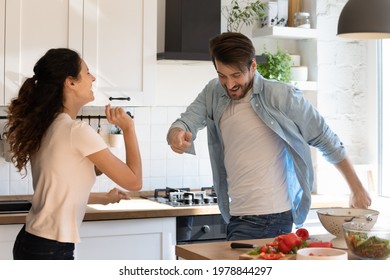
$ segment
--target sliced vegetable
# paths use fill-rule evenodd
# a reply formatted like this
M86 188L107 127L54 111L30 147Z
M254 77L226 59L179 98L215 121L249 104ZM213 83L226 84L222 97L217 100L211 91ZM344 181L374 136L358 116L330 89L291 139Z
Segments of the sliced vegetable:
M314 247L321 247L332 248L333 246L331 242L316 241L314 242L307 243L307 247L311 248Z
M276 253L266 253L262 252L261 254L260 252L259 258L266 260L276 260L280 259L285 256L284 254L280 252Z
M259 255L259 258L266 259L279 259L285 256L284 254L296 254L298 249L302 248L307 247L308 242L303 238L308 238L309 235L307 230L305 229L300 231L300 235L301 233L303 237L302 239L297 233L290 233L276 236L272 242L268 243L263 246L250 250L247 254L255 256L255 255Z

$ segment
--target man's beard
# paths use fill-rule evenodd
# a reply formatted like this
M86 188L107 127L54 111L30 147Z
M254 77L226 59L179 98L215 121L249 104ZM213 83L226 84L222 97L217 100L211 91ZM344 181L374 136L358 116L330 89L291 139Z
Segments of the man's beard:
M239 100L245 97L248 93L252 87L253 85L253 78L247 85L246 83L244 89L243 86L239 85L236 85L234 88L237 86L238 86L238 90L241 90L241 94L239 95L235 94L231 94L231 93L225 85L225 89L229 96L232 100ZM237 91L234 91L234 93L237 93Z

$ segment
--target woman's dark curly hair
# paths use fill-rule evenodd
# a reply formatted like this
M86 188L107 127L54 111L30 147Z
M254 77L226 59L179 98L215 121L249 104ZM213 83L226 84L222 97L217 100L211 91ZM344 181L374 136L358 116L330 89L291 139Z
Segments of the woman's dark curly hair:
M59 113L63 112L64 107L63 103L64 99L63 89L66 78L71 77L77 79L81 69L81 59L79 54L72 50L65 48L49 49L45 55L38 60L33 69L34 74L32 78L27 78L21 87L17 97L13 99L7 109L8 116L3 135L9 143L12 156L12 161L19 172L23 170L27 172L26 166L35 153L40 149L41 141L47 130Z

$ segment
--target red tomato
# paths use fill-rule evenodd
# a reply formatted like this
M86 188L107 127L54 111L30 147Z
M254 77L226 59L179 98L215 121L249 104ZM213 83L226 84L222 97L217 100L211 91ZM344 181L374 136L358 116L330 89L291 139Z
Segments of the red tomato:
M268 247L266 246L261 246L260 248L260 252L267 253L268 251Z
M300 237L303 241L306 241L309 237L309 233L307 229L303 228L299 228L296 232L296 235Z

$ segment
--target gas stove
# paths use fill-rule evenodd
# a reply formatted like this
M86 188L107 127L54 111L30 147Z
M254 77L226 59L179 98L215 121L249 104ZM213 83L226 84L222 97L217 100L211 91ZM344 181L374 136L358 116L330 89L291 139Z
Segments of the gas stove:
M199 190L192 190L188 188L170 188L168 187L164 189L155 189L154 193L154 197L148 197L148 199L175 207L196 206L208 206L217 204L217 196L212 187L203 187Z

